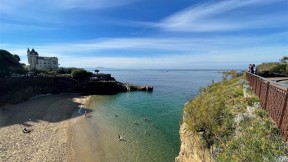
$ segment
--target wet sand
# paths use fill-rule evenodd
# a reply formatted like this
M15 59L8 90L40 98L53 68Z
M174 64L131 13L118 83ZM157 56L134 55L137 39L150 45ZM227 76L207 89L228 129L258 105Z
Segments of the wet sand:
M69 159L69 161L77 162L80 161L90 162L99 161L106 161L105 156L105 152L101 138L104 135L101 128L99 127L99 123L91 123L91 118L93 118L96 116L91 115L92 110L87 108L91 101L90 96L85 98L81 101L77 101L81 98L76 99L78 100L76 101L83 103L82 108L79 108L76 112L75 110L72 116L73 118L68 122L70 122L71 152L72 158ZM87 115L85 118L83 115L85 111L87 111ZM93 127L93 129L90 128Z
M74 157L73 150L71 146L71 142L73 137L71 128L72 120L78 118L84 119L82 114L72 116L73 113L79 109L79 104L87 102L87 97L82 97L78 94L59 94L57 95L53 95L38 97L16 105L7 105L0 108L0 161L6 162L23 161L74 161ZM29 133L24 133L21 131L26 128L32 131Z

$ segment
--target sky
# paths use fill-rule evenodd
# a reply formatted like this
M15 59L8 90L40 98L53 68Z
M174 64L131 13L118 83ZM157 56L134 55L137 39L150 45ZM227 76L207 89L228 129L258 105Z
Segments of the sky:
M107 0L7 0L0 0L0 48L19 55L22 62L27 64L27 48L33 48L42 56L58 56L60 67L76 67L89 68L100 67L130 69L246 69L250 63L259 64L263 62L276 62L284 56L288 56L288 0Z

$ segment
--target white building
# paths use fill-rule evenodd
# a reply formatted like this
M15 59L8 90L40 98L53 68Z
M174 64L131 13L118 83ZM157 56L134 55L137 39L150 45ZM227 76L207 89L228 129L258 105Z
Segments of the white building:
M58 58L56 57L45 57L39 56L38 52L36 52L33 48L30 52L29 47L27 51L28 62L30 65L29 69L46 69L48 70L53 69L57 69L58 67Z

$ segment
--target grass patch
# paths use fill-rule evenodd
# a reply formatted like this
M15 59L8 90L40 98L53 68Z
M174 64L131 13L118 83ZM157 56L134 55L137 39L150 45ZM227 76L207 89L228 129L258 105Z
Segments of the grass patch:
M221 152L217 156L216 161L225 161L229 162L240 161L265 161L269 162L278 160L276 159L282 156L287 155L288 151L287 147L280 137L279 130L274 127L272 123L267 116L263 119L263 114L266 112L260 108L256 114L262 116L262 117L257 117L246 121L242 121L240 125L240 134L234 137L227 141Z
M277 158L288 154L288 149L287 144L284 143L280 137L278 129L274 128L272 123L265 110L258 108L253 109L253 112L247 112L247 105L252 106L259 105L259 98L254 95L251 90L245 90L249 93L249 97L245 98L243 92L243 87L245 88L249 87L247 82L244 78L244 76L232 76L231 79L210 85L206 88L202 88L198 96L189 102L185 107L184 112L185 116L184 120L187 124L190 130L201 136L202 145L208 148L213 148L216 161L273 161Z

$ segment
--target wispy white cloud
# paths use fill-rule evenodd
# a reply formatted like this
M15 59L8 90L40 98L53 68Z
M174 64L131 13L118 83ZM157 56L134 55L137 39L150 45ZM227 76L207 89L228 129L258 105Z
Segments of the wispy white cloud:
M158 23L145 23L149 26L161 28L167 31L197 32L216 31L226 31L246 29L257 28L263 28L279 26L288 26L287 17L288 19L288 12L286 7L286 11L277 11L277 13L268 13L264 9L262 12L260 7L264 6L273 5L274 3L285 2L285 0L247 0L243 1L239 0L227 0L225 1L220 1L213 3L207 3L195 5L189 7L164 19ZM260 11L260 13L255 13L255 10ZM239 11L239 9L243 10L240 13ZM232 13L238 11L239 13Z
M159 65L164 68L174 67L181 68L193 68L197 65L206 66L215 64L215 66L225 65L246 66L248 62L259 63L269 61L276 61L283 56L288 54L287 38L288 32L274 34L258 37L260 36L240 37L224 36L212 38L177 38L173 37L167 38L158 38L154 37L150 38L122 38L90 40L57 44L46 44L32 45L42 56L56 56L59 58L61 66L93 67L96 63L102 66L120 68L159 68ZM32 47L28 44L13 45L9 44L0 44L1 47L21 56L22 61L27 63L26 54L27 47ZM147 50L147 56L144 52L140 57L137 53L137 51L144 51ZM273 41L280 41L280 44ZM120 51L124 51L125 55ZM155 55L151 54L155 51ZM159 50L162 54L159 55Z
M136 2L140 0L110 0L108 4L106 0L60 0L62 1L56 0L43 0L39 1L33 0L20 0L22 1L14 0L1 0L0 11L0 12L5 13L9 13L17 11L17 9L21 10L19 9L25 10L25 12L49 10L52 12L56 10L69 9L104 9L109 8L118 7L126 5Z
M211 52L211 53L184 54L177 54L154 57L129 57L125 56L115 57L99 57L95 56L87 57L77 57L59 56L61 66L91 67L100 66L115 68L130 68L134 69L141 68L151 69L164 68L207 68L244 68L250 63L259 64L263 62L274 62L286 55L280 52L285 52L287 55L288 49L286 49L286 52L282 50L275 50L275 47L267 47L263 53L263 48L257 48L245 49L237 51L227 51L221 52L219 51L215 53ZM271 52L275 52L275 54L271 56Z
M244 48L269 46L278 45L278 40L285 47L287 43L288 32L282 32L280 33L260 36L256 35L252 36L225 36L221 35L220 37L199 37L195 38L191 37L187 38L175 37L156 37L120 38L106 38L73 42L66 43L62 43L41 45L36 48L44 49L48 47L56 51L62 52L77 53L93 51L95 52L99 51L126 50L156 50L178 52L206 52L215 49L236 50Z
M42 25L26 24L9 23L4 23L0 25L1 28L0 33L3 32L11 30L18 31L22 31L23 29L26 33L28 31L45 30L54 30L58 28L54 27L50 27Z
M92 12L101 11L105 11L105 9L110 9L120 7L134 3L141 0L109 0L109 2L105 0L39 0L20 0L22 1L14 0L1 0L0 9L0 18L1 24L7 25L14 25L14 28L9 29L11 30L18 26L20 27L16 29L29 29L30 27L29 25L39 26L40 28L44 28L44 26L47 30L51 26L63 25L67 26L76 24L76 20L78 24L79 19L74 19L68 15L72 13L74 14L78 12L85 11L85 12L94 10ZM2 28L0 31L8 30L7 28ZM69 22L69 20L74 22ZM80 20L83 22L85 20ZM69 17L69 19L66 18Z
M65 0L61 1L55 0L55 1L58 5L60 8L71 9L76 9L74 8L83 9L104 9L109 8L118 7L126 5L136 2L140 0L110 0L109 2L106 0L69 0Z

